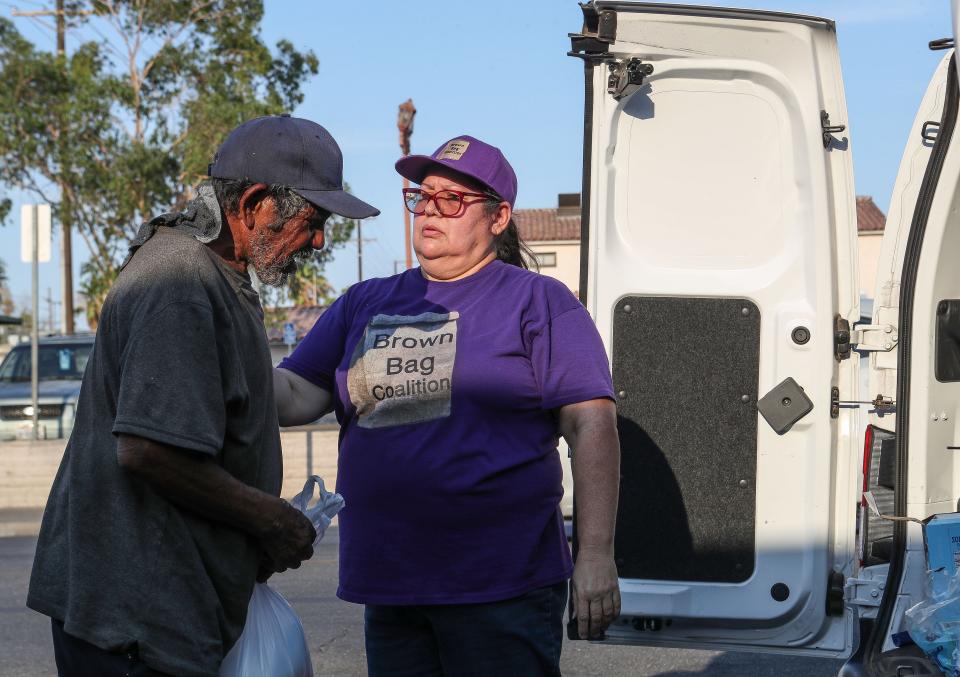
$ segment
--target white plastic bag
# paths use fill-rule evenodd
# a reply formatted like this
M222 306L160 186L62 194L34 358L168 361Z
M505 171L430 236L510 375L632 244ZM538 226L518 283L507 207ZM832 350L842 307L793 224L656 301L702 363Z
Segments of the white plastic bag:
M220 677L313 677L310 654L301 622L289 603L277 592L264 583L256 583L249 605L246 622L241 635L221 664ZM315 547L321 540L332 519L345 503L340 495L326 491L323 480L315 475L307 479L303 490L289 502L308 517L316 530ZM319 496L314 504L310 506L315 487L319 487Z
M907 629L911 638L939 667L947 677L960 677L960 572L954 575L942 570L928 571L925 599L905 612Z
M325 489L324 481L318 475L312 475L307 480L301 492L290 501L291 505L305 514L311 521L316 531L316 536L313 546L317 546L333 518L344 506L344 498L338 494L329 492ZM315 486L320 490L316 501L313 505L309 505L313 497Z
M303 629L298 616L286 600L277 592L264 583L256 583L249 605L247 619L242 634L221 665L219 677L313 677L310 655Z

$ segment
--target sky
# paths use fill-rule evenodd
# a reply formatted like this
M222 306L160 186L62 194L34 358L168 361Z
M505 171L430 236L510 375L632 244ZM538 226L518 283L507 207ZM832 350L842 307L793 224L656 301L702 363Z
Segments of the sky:
M397 105L412 97L417 110L411 152L429 154L446 140L465 133L501 147L518 174L517 208L556 207L558 193L580 191L582 163L583 67L579 59L568 57L569 33L581 30L582 16L576 0L445 0L337 2L297 2L293 0L266 0L262 34L268 45L285 38L301 49L311 48L320 60L319 72L304 85L304 101L292 114L319 122L331 132L344 153L344 176L354 194L381 209L381 215L363 222L363 278L391 275L404 259L401 180L392 166L400 154L396 123ZM851 138L857 194L872 196L885 213L906 138L925 87L943 53L928 51L927 42L952 33L948 0L742 0L701 4L737 6L816 15L836 19L848 109L847 128ZM30 266L19 261L19 205L30 197L7 189L15 204L11 217L0 231L0 257L6 262L10 287L19 306L29 304ZM358 280L357 246L351 244L337 251L326 272L335 289L343 289ZM55 241L53 260L40 266L41 297L50 289L59 297L58 245ZM40 46L53 48L51 35L18 18L20 30ZM87 254L82 241L74 237L74 278ZM0 1L0 11L9 12L11 4ZM41 302L41 318L47 315L47 305Z

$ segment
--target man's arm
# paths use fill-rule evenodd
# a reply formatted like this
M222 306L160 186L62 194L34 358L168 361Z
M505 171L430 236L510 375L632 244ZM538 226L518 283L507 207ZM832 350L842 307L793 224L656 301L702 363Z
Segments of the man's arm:
M157 493L182 508L206 519L223 523L246 532L258 540L269 560L272 572L300 567L300 562L311 557L315 531L309 519L283 500L245 484L228 473L210 457L197 452L168 445L134 435L120 434L118 438L117 455L119 466L148 483Z
M316 385L288 369L276 368L274 372L274 389L279 422L281 426L290 426L309 424L333 409L332 393Z
M572 466L577 503L576 509L578 548L572 582L573 608L581 638L597 638L620 615L620 597L617 573L613 557L614 533L619 490L620 454L615 403L608 399L596 399L560 407L558 428L573 451Z

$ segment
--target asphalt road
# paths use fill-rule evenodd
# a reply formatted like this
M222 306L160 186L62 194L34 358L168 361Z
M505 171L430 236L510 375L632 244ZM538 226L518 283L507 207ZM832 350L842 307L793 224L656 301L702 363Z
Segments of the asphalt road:
M606 676L623 675L668 677L691 677L705 675L724 677L832 677L840 667L840 662L820 659L789 658L753 654L623 647L575 642L565 644L562 661L563 674L569 676L602 675ZM362 607L340 601L335 596L337 572L337 530L332 528L312 559L298 570L275 576L270 583L285 596L299 614L306 630L316 677L366 675L363 645ZM36 540L32 537L0 538L0 674L5 677L32 677L54 675L56 671L51 651L49 619L25 608L26 591Z

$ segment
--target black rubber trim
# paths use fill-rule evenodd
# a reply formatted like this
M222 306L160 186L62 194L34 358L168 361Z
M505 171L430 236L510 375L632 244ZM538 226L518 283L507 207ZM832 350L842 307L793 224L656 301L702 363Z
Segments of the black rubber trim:
M580 279L578 292L581 303L586 304L587 290L590 232L590 224L589 219L591 199L590 187L591 183L591 166L594 94L593 81L594 70L596 62L591 59L584 59L584 80L585 86L583 155L582 162L580 256ZM571 583L568 596L568 615L567 636L569 640L579 640L578 627L573 612L573 592ZM571 546L574 561L578 555L577 512L576 492L574 488L573 495L573 510Z
M593 85L595 62L588 60L584 60L584 84L585 92L582 163L581 208L580 243L580 269L578 295L582 303L586 304L587 293L590 233L591 183L591 171L594 90Z
M711 7L695 5L626 2L614 0L599 0L593 3L598 11L613 10L626 13L649 13L715 17L750 20L781 21L795 23L803 23L825 25L832 30L836 29L836 22L827 18L795 13L789 13L764 10L740 9L724 7Z
M911 369L911 338L915 289L923 241L930 211L957 121L958 105L959 100L955 53L950 62L945 101L940 123L940 130L925 171L910 228L900 283L898 364L897 362L896 463L895 515L905 515L907 510L909 439L909 428ZM894 524L892 555L884 592L874 627L863 655L870 673L880 676L878 671L881 652L891 622L895 602L902 583L906 542L906 522L899 521Z
M951 49L955 46L955 40L951 37L947 37L934 40L929 42L928 46L930 50L935 51Z

